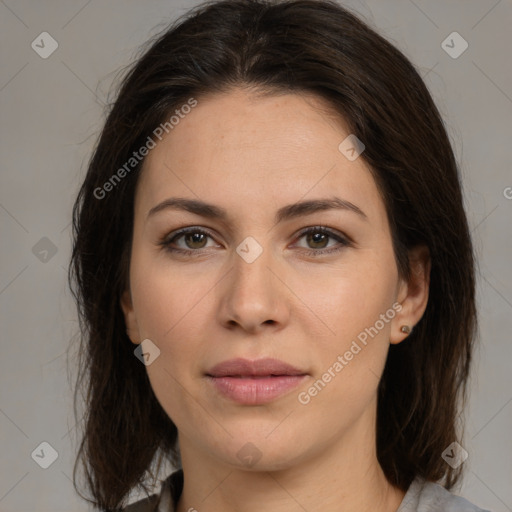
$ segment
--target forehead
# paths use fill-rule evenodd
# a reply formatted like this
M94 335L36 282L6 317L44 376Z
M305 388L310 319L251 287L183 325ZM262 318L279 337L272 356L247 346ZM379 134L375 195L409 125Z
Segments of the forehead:
M137 210L144 215L156 204L170 196L198 198L230 208L241 210L262 207L276 209L283 204L293 203L301 199L311 199L336 195L362 206L369 217L381 218L384 207L366 162L361 158L351 161L337 148L350 134L342 118L333 112L325 101L311 94L288 94L259 96L245 90L235 90L230 92L197 99L197 105L176 124L149 153L145 159L136 199Z

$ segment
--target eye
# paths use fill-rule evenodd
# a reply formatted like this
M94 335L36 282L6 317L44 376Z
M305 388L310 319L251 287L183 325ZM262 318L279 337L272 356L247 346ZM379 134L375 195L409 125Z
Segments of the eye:
M310 227L302 231L299 236L299 239L305 238L306 242L309 245L305 248L313 248L313 250L306 250L305 253L311 256L316 256L323 255L339 251L345 247L352 245L350 241L339 233L323 226L313 226L315 227ZM329 239L339 242L328 248Z
M190 254L198 252L202 249L207 248L207 239L212 237L209 232L197 227L189 227L181 229L177 232L165 237L164 239L160 241L159 245L163 246L165 250L175 253ZM178 242L181 238L186 247L179 246L177 242Z
M309 256L319 256L332 253L339 251L348 246L352 246L352 242L347 238L343 236L339 233L323 226L315 226L304 229L299 235L299 240L305 238L307 246L295 246L305 250L301 251ZM213 246L207 246L208 238L213 239L212 235L207 231L201 228L193 226L181 229L163 238L159 243L165 250L171 253L195 256L199 256L205 252L203 250ZM339 242L330 247L328 246L330 241Z

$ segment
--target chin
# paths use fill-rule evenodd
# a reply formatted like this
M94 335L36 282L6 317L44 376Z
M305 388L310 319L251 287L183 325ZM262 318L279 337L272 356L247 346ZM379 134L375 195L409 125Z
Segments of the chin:
M305 455L304 451L305 445L302 443L293 441L293 437L284 431L282 436L276 436L272 433L269 438L267 433L272 431L272 429L265 429L263 434L261 430L259 435L234 435L225 451L218 452L222 447L217 445L214 450L217 454L218 458L234 469L255 472L285 470L298 464ZM302 450L299 452L296 446L301 446Z

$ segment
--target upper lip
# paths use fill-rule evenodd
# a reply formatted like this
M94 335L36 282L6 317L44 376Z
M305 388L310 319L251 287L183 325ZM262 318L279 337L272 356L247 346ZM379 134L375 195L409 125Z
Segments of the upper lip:
M207 373L208 376L216 377L257 376L286 376L305 375L305 372L289 364L279 360L270 358L265 358L251 361L243 358L237 358L224 361L212 367Z

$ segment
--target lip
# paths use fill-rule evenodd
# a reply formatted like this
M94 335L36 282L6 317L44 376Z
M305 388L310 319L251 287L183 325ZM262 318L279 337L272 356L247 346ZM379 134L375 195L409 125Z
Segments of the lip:
M301 370L283 361L271 358L265 358L251 361L243 358L237 358L224 361L212 367L206 374L213 377L244 377L279 376L290 376L305 375L307 372Z
M240 358L225 361L216 365L205 374L207 378L217 391L227 398L239 403L247 405L255 405L267 403L287 393L300 384L308 376L308 373L280 360L267 358L252 361Z

